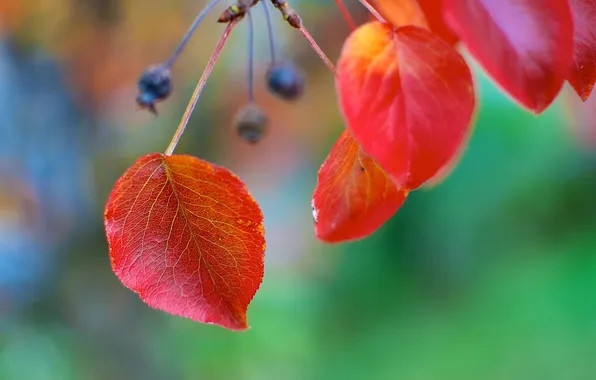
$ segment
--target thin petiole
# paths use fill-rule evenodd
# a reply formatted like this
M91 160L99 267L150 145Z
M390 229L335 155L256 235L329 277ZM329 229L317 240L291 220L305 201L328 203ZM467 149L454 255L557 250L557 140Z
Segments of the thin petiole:
M370 3L366 0L359 0L362 5L379 21L382 22L386 22L385 20Z
M308 32L302 24L299 29L303 35L307 40L313 49L319 56L334 75L336 75L336 70L333 64L326 55L313 38Z
M253 18L249 10L247 13L249 29L248 36L248 89L249 95L248 95L250 103L254 102L254 49L255 45L254 30L254 23Z
M271 58L271 63L275 63L276 61L275 39L271 17L270 11L266 1L263 0L261 1L265 15L268 32Z
M165 64L164 66L170 70L172 66L184 49L197 28L210 11L211 11L216 4L222 0L211 0L200 13L195 19L182 40L174 52Z
M172 154L180 139L186 127L203 89L226 42L232 30L236 24L236 20L228 23L212 55L207 64L203 73L200 78L189 102L180 122L170 143L165 152L165 155L168 156Z
M356 27L354 20L348 10L343 1L344 0L334 0L340 11L340 12L351 30L354 30Z

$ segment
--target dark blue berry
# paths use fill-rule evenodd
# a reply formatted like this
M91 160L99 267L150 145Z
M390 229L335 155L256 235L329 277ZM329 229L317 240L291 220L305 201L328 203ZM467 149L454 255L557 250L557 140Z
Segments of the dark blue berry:
M163 66L153 66L146 70L139 79L138 84L139 93L137 97L137 103L142 109L147 109L156 115L155 103L164 100L170 95L172 88L171 74L169 69Z
M239 136L248 143L255 144L259 142L265 135L268 129L269 119L265 112L260 108L253 104L249 104L240 110L236 116L235 121L235 129Z
M271 66L267 72L266 76L268 89L274 94L285 100L296 100L300 98L304 91L305 83L305 79L302 71L290 62L283 62Z

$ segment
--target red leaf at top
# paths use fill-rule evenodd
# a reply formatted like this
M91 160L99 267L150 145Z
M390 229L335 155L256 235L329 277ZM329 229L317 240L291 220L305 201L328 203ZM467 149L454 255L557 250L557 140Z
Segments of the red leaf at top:
M596 0L569 0L574 23L574 56L572 66L567 79L584 102L590 95L596 79Z
M409 25L418 26L430 29L433 33L442 38L452 45L456 43L458 39L445 24L443 20L442 7L443 0L375 0L376 7L386 20L396 27L400 27Z
M416 189L432 177L453 158L464 140L470 124L475 102L471 74L464 60L453 47L427 30L412 26L406 26L395 30L390 26L375 22L364 25L353 32L344 45L338 64L336 84L338 88L341 107L349 129L365 151L370 154L400 188L408 190Z
M247 328L246 309L262 282L265 244L262 213L242 182L227 170L190 156L165 156L157 153L141 157L116 183L108 200L105 212L105 225L110 251L111 264L116 275L124 285L139 294L140 298L150 306L175 315L186 317L199 322L217 324L228 329L241 330Z
M442 9L444 0L418 0L419 5L425 16L431 31L452 45L458 41L458 38L445 23L444 21Z
M387 221L398 209L406 199L407 192L398 189L371 157L362 151L347 129L339 138L319 171L317 185L313 194L312 205L315 230L316 235L320 240L330 243L341 242L363 238L371 234Z
M396 27L400 27L410 25L428 28L428 24L426 18L419 5L417 0L375 0L376 7L386 21Z
M472 54L495 80L501 86L515 99L524 106L536 113L540 113L550 105L560 90L569 70L573 52L573 24L568 3L564 0L444 0L444 14L446 22L465 44Z

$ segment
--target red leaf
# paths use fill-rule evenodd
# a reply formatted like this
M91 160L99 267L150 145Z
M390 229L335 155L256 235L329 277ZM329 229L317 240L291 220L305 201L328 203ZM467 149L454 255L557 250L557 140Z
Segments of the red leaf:
M362 151L347 129L342 134L333 147L329 155L319 170L318 182L313 195L312 203L315 231L316 236L321 240L330 243L341 242L363 238L371 234L387 221L398 209L406 199L407 192L398 189L371 157Z
M433 33L442 38L447 42L453 45L457 42L458 38L448 29L443 20L442 9L442 4L443 0L375 0L376 7L386 20L396 27L412 25L430 29Z
M442 10L443 5L441 4L446 0L418 0L419 5L425 16L431 31L443 39L450 44L453 45L458 41L458 37L448 28L444 21Z
M567 79L584 102L590 95L596 79L596 0L569 0L574 23L574 56L572 66Z
M432 188L438 185L444 181L447 177L451 175L461 160L466 150L474 130L473 125L468 130L464 139L464 141L460 146L454 156L432 177L424 183L424 187L428 189Z
M247 328L246 309L262 282L265 245L262 213L242 182L228 170L190 156L167 156L155 153L140 158L116 183L108 200L105 212L105 226L109 244L112 267L116 275L124 285L139 294L140 298L150 306L169 313L205 323L217 324L228 329L241 330Z
M536 113L540 113L550 105L560 90L569 70L573 52L573 24L567 0L444 0L444 14L446 22L466 45L468 49L500 86L521 104Z
M410 190L416 189L433 176L451 160L463 143L470 124L475 102L471 74L464 60L453 47L427 30L412 26L400 27L394 32L390 26L377 23L369 23L354 31L345 43L338 64L337 84L341 107L349 129L365 151L372 156L400 188Z

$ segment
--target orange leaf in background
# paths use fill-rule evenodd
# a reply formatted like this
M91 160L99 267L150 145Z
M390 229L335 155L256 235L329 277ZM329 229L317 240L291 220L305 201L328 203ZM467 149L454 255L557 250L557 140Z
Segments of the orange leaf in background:
M376 7L385 20L396 27L400 27L408 25L418 26L424 28L428 28L427 21L417 1L418 0L375 0Z
M22 3L22 0L2 0L0 3L0 33L4 27L10 30L14 27L24 18L25 8Z
M588 99L590 95L596 79L596 0L569 0L571 10L574 24L574 57L570 72L567 79L584 102Z
M228 170L193 157L180 155L168 156L155 153L140 158L116 183L109 197L105 212L105 226L108 239L112 267L116 275L124 285L139 294L140 298L150 306L175 315L186 317L199 322L216 324L229 329L242 330L247 328L246 310L262 281L265 244L262 212L240 180Z
M426 18L428 24L432 32L443 39L453 46L459 39L444 22L443 13L443 4L444 0L418 0L419 6Z
M396 212L406 199L407 192L397 188L372 158L361 150L349 131L345 130L333 147L329 155L319 170L317 185L313 195L312 204L315 232L316 236L321 240L330 243L341 242L363 238L371 234L387 221Z
M400 27L410 25L417 26L429 29L435 34L443 39L452 45L456 43L458 39L443 22L442 11L442 4L443 0L375 0L376 7L384 18L395 27Z
M336 84L344 117L352 134L366 152L372 156L375 160L401 189L414 190L436 175L438 171L452 160L464 142L471 125L471 119L475 104L471 73L465 61L453 47L427 30L412 26L395 29L388 25L374 22L365 25L353 32L344 45L338 64Z
M476 58L494 80L518 102L536 113L540 113L550 105L559 92L568 73L572 61L573 47L573 25L570 9L567 1L559 0L443 0L445 21L466 45L471 54Z

